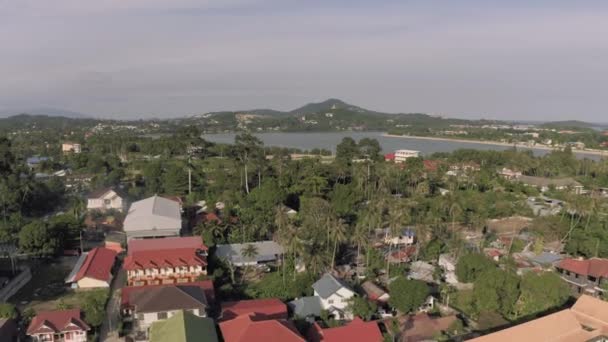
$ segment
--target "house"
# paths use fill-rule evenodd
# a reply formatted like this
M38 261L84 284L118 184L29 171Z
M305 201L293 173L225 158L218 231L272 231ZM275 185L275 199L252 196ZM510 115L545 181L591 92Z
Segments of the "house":
M384 240L385 245L410 245L414 243L416 235L414 229L410 228L406 228L402 230L395 236L391 234L389 229L383 229L385 235Z
M442 268L444 272L445 281L449 284L455 285L459 283L458 279L455 273L457 260L449 253L444 253L439 256L438 262L438 266Z
M29 157L26 159L26 163L29 168L32 169L38 166L42 163L50 160L50 158L49 157L45 157L33 156L34 157Z
M552 268L556 266L564 257L555 253L547 252L543 252L537 255L536 254L530 255L529 260L534 265L544 268Z
M258 265L279 261L284 252L283 247L274 241L258 241L260 242L255 242L239 244L233 244L217 245L216 247L215 256L225 260L233 265L238 267ZM253 255L247 255L247 252L243 252L250 248L254 251Z
M410 279L420 280L429 283L434 283L435 266L423 261L415 261L410 264L410 269L407 276Z
M80 309L71 309L69 310L43 311L34 316L27 329L26 334L31 337L34 342L87 342L87 332L91 328L82 320Z
M506 179L511 180L516 179L522 176L522 173L519 171L515 171L508 168L504 168L498 172L500 176Z
M112 280L112 271L117 253L113 250L101 247L96 247L90 251L81 255L77 261L73 269L64 282L71 284L72 288L82 289L101 288L109 288Z
M383 341L383 337L377 322L374 321L366 322L357 317L344 326L323 329L318 323L314 323L308 331L308 340L312 342L332 342L355 341L378 342Z
M182 284L153 285L139 286L126 286L121 289L121 311L123 315L128 316L133 313L133 308L130 303L130 299L131 293L142 291L144 292L156 288L177 286L178 287L199 287L204 293L208 304L212 306L215 301L215 292L214 288L213 281L209 280L203 280L194 282Z
M594 258L583 260L569 258L561 260L555 267L562 278L568 283L575 293L580 294L585 294L595 296L599 296L605 291L601 288L608 282L608 259Z
M123 228L129 240L135 238L149 238L173 236L179 236L182 225L180 204L178 202L155 195L151 197L132 203L123 224Z
M458 319L455 315L451 315L443 317L431 317L425 313L420 313L420 314L408 316L401 326L401 335L400 342L413 342L434 340L434 337L439 333L450 330L450 328Z
M95 210L102 211L115 210L121 212L125 211L126 203L124 197L119 194L115 189L109 188L103 188L95 191L89 194L87 198L87 210Z
M410 262L412 258L417 252L417 247L413 245L407 246L395 249L389 249L386 253L385 258L388 262L397 264Z
M577 181L571 178L548 178L542 177L528 176L522 175L516 179L527 186L539 188L542 193L548 190L552 187L558 190L572 190L576 194L583 194L585 191L584 186Z
M0 318L0 337L2 337L2 341L10 342L17 341L17 336L18 332L17 323L14 319L10 318Z
M62 152L65 153L75 153L77 154L82 152L81 144L80 143L70 142L66 142L62 143Z
M407 159L412 158L417 158L421 155L419 151L412 150L400 149L401 150L396 150L394 153L394 162L397 163L402 163L406 161Z
M498 262L500 259L505 253L501 250L497 248L484 248L483 251L484 255L485 255L492 260L496 262Z
M325 273L319 280L312 285L314 292L314 296L320 297L322 310L326 310L337 319L348 319L352 318L352 314L348 309L349 300L356 294L344 281L335 277L329 273Z
M291 321L285 320L255 320L251 314L246 314L227 321L220 322L219 325L223 338L224 342L263 342L270 341L293 342L305 342L304 338L300 336L295 326Z
M133 240L128 242L128 253L123 264L123 268L127 273L127 282L129 286L137 286L193 282L202 275L207 275L207 255L208 249L203 243L201 237L172 237L172 238Z
M270 298L268 299L258 299L227 302L222 303L221 308L221 315L220 313L221 320L230 320L242 315L251 315L254 320L286 319L288 318L287 306L280 299L274 298Z
M165 320L156 322L151 325L149 335L149 341L152 342L219 342L214 321L210 318L200 317L188 311L180 310L171 317Z
M370 281L365 281L361 286L361 287L368 299L372 301L381 303L382 304L387 303L390 297L388 293L384 290L374 283Z
M294 317L301 318L315 318L320 316L322 311L321 302L320 297L314 296L308 296L306 297L296 298L288 303L288 306L293 314Z
M571 308L559 311L540 318L483 336L470 340L472 342L497 342L530 341L575 342L602 342L607 340L608 336L608 302L603 301L586 295L582 295Z
M395 153L389 153L384 155L384 160L387 162L393 162L395 159Z
M209 306L204 289L199 284L185 284L181 285L165 286L142 287L128 291L127 293L122 295L123 313L124 314L133 318L134 326L135 330L146 336L150 327L153 323L167 319L177 314L182 310L188 311L190 313L199 317L206 317Z

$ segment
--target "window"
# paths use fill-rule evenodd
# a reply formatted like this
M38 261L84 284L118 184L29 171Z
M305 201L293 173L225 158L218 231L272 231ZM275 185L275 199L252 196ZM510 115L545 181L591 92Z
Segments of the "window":
M168 317L168 313L166 312L158 312L157 314L157 318L158 320L167 319Z
M144 315L142 313L138 313L137 316L137 320L144 320Z
M597 278L592 276L588 276L588 280L592 282L596 282L597 280Z
M110 205L111 204L111 200L107 199L105 199L104 202L105 205Z
M334 302L334 300L328 300L329 305L330 304L333 304Z

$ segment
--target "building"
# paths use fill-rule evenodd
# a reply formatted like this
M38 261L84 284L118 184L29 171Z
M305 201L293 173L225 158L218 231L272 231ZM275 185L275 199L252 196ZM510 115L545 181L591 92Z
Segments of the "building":
M410 245L414 243L416 234L414 230L410 228L406 228L402 230L395 237L390 233L390 229L381 229L384 233L384 243L387 245Z
M594 258L583 260L567 258L559 261L555 267L562 278L568 283L575 293L580 294L585 294L595 296L600 296L603 292L602 285L608 283L608 259Z
M117 253L114 250L100 247L97 247L88 252L81 255L77 261L73 269L64 282L71 284L72 288L84 289L97 288L109 288L113 277L112 271Z
M297 298L287 303L294 317L301 318L315 318L320 316L322 311L321 302L320 297L314 296L309 296L305 297Z
M239 316L252 314L255 320L282 319L287 319L288 315L286 304L279 299L275 298L270 298L268 299L258 299L227 302L222 303L221 308L221 314L220 316L221 320L228 320L233 319Z
M62 143L62 152L65 153L77 153L77 154L82 152L81 144L80 143L70 142L66 142Z
M503 168L503 169L499 171L499 175L506 179L513 180L511 179L516 179L522 176L522 173L519 171L515 171L507 168Z
M17 341L17 337L18 331L17 324L15 320L10 318L0 318L0 337L2 337L2 341L10 342Z
M470 340L472 342L500 342L523 341L580 342L604 342L608 340L608 302L603 301L583 294L572 307L516 326L493 333Z
M321 306L323 310L327 310L336 319L348 319L352 318L352 313L348 310L349 301L355 294L351 287L343 281L328 273L326 273L316 282L312 285L314 292L314 296L319 297L321 302Z
M370 281L366 281L360 286L369 300L383 304L387 303L390 297L388 293L384 290L374 283Z
M417 158L421 155L419 151L412 150L400 149L401 150L396 150L394 154L394 159L395 163L402 163L406 161L407 159L412 158Z
M38 166L42 163L50 160L50 158L49 157L45 157L33 156L34 157L29 157L26 159L26 163L29 168L32 169L36 168Z
M198 317L206 317L209 306L204 289L198 284L186 284L182 285L142 287L126 291L128 292L122 295L122 311L125 316L133 319L135 330L146 336L151 325L155 322L165 320L175 315L184 310Z
M128 241L128 254L124 261L123 266L127 273L127 281L129 286L136 286L181 283L194 282L202 275L207 275L207 255L208 249L203 243L200 237L175 237L171 238L136 240Z
M573 179L568 177L564 178L551 178L528 176L523 175L515 178L522 183L527 186L535 187L539 188L542 193L548 190L552 187L557 190L570 190L577 194L582 194L585 192L582 184L577 181Z
M420 313L420 314L408 316L407 317L402 326L402 331L400 341L403 342L407 342L430 341L434 339L438 333L448 331L450 327L459 319L454 315L442 317L432 318L426 313Z
M434 276L435 274L435 267L429 263L422 261L415 261L410 264L410 269L407 276L410 279L420 280L429 283L435 282Z
M458 279L455 272L456 268L456 263L457 263L456 259L452 255L448 253L444 253L439 256L438 262L438 266L442 268L444 272L444 276L445 280L448 284L455 285L459 283Z
M87 342L87 332L91 328L82 320L80 309L72 309L70 310L65 310L47 311L39 312L32 320L27 329L26 334L31 337L34 342Z
M102 211L115 210L120 212L124 212L126 208L126 202L123 196L120 195L115 189L109 188L100 189L89 194L87 198L87 210L95 210Z
M314 323L308 332L308 340L312 342L332 342L355 341L378 342L383 341L383 337L377 322L374 321L366 322L357 317L344 326L323 329L318 323Z
M257 242L238 244L217 245L215 253L216 257L223 259L235 266L239 267L260 265L279 261L284 252L283 247L274 241L261 241ZM247 256L247 252L243 252L252 247L253 253Z
M197 316L188 311L181 310L166 320L154 322L150 328L149 337L150 342L217 342L219 341L213 319Z
M295 326L291 321L285 320L256 320L251 314L239 316L230 320L219 323L224 342L263 342L270 341L293 342L305 342L304 338L300 336Z
M178 202L155 195L151 197L132 203L123 224L123 228L129 240L135 238L149 238L173 236L179 236L182 225L180 205Z

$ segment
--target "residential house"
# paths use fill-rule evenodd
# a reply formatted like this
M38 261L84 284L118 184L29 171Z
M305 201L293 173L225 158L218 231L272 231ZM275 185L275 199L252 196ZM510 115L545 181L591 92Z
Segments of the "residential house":
M37 167L42 163L50 160L50 158L49 157L45 157L33 156L34 157L29 157L26 159L26 163L29 168L32 169L36 168Z
M445 280L448 284L455 285L459 283L458 279L455 273L456 267L457 262L453 255L448 253L444 253L439 256L438 262L438 266L442 268L444 272L444 276Z
M392 249L394 248L388 248L385 254L385 258L388 262L397 264L410 262L413 256L415 256L417 252L417 247L414 245L408 245L410 246L405 246L398 248Z
M115 210L121 212L125 211L126 206L126 202L123 196L120 195L117 190L110 188L103 188L105 189L100 189L89 194L87 198L87 210L93 210L102 211Z
M522 176L522 173L519 171L512 170L508 168L504 168L498 172L500 176L501 176L506 179L511 180L516 179Z
M387 303L390 297L390 295L383 289L371 281L368 280L361 284L361 288L364 292L366 296L369 300L383 304Z
M406 161L407 159L412 158L417 158L421 155L419 151L412 150L400 149L401 150L396 150L394 154L394 162L397 163L402 163Z
M173 236L179 236L182 225L180 204L178 202L155 195L151 197L132 203L123 224L123 228L129 240L135 238L149 238Z
M204 289L198 284L182 284L184 285L140 287L135 289L128 290L127 293L122 295L123 314L127 317L131 317L134 323L135 330L144 336L147 336L148 330L153 323L167 319L175 315L184 310L199 317L207 317L207 311L209 307Z
M571 178L548 178L542 177L528 176L522 175L516 179L527 186L535 187L539 188L542 193L548 190L552 187L558 190L570 190L577 194L581 194L585 193L584 186L577 181Z
M64 282L71 284L72 288L82 289L101 288L109 288L113 277L112 271L117 253L113 250L101 247L96 247L90 251L82 254L77 261L73 269Z
M379 342L383 341L383 337L377 322L373 321L366 322L357 317L344 326L323 329L318 323L314 323L309 330L307 335L309 341L314 342L333 342L354 341Z
M210 318L200 317L188 311L180 310L171 317L165 320L156 322L151 325L149 335L149 342L219 342L214 321Z
M410 269L407 276L410 279L420 280L429 283L435 282L434 276L435 272L435 266L423 261L415 261L410 264Z
M70 142L66 142L62 143L62 152L65 153L75 153L77 154L82 152L82 148L80 143Z
M455 315L451 315L443 317L431 317L425 313L419 313L421 314L406 316L401 326L400 342L410 342L429 341L434 340L436 335L442 332L448 331L450 328L458 319Z
M575 293L580 294L585 294L595 296L600 296L604 291L601 287L608 282L608 259L594 258L584 260L568 258L564 259L557 263L556 269L563 279L568 283Z
M288 303L288 307L289 307L294 317L301 318L310 318L314 321L315 318L320 316L323 309L321 305L321 301L320 297L314 296L309 296L305 297L297 298Z
M245 300L229 302L223 302L221 305L221 312L220 317L222 321L233 319L239 316L246 315L251 315L256 320L287 319L288 315L286 304L279 299L275 298L270 298L268 299L261 299Z
M152 285L193 282L202 275L207 275L207 257L208 249L203 243L201 237L172 237L172 238L133 240L128 242L128 253L123 264L123 268L127 273L127 281L130 286Z
M394 236L391 234L389 229L381 229L384 233L384 243L387 245L410 245L414 243L416 235L414 229L410 228L404 228L399 233Z
M319 297L321 301L321 307L326 310L337 319L352 319L352 314L348 308L349 302L350 300L355 294L351 287L342 280L337 278L329 273L325 273L319 280L312 285L314 292L314 296Z
M263 342L270 341L293 342L305 342L292 322L284 319L258 320L251 314L245 314L230 320L224 321L219 323L220 328L224 342Z
M17 337L18 333L17 323L14 319L10 318L0 318L0 336L2 341L9 342L17 341Z
M26 334L31 337L34 342L87 342L87 332L91 328L82 320L80 309L71 309L69 310L43 311L34 316L27 329Z
M586 295L582 295L571 308L559 311L540 318L483 336L470 340L472 342L496 342L529 341L574 342L604 342L608 340L608 302Z
M273 241L259 241L249 243L217 245L215 253L216 257L223 259L235 266L239 267L260 265L280 261L284 251L283 247L279 244ZM253 246L254 253L251 255L243 254L243 251L248 250L249 246Z

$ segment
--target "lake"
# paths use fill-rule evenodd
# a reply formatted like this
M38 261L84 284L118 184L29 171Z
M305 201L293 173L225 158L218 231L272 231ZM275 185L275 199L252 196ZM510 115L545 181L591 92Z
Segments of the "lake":
M350 137L357 141L363 138L373 138L378 140L385 154L398 149L407 149L420 151L424 155L429 155L438 152L452 152L458 149L503 150L513 148L508 146L482 144L471 142L462 142L429 140L413 138L391 137L383 136L384 132L320 132L308 133L296 132L292 133L278 132L276 133L260 133L255 135L263 141L265 146L274 146L292 148L298 148L304 150L310 150L314 148L325 149L335 152L335 148L341 141L345 137ZM206 134L202 137L209 141L219 143L233 144L236 133L222 133L220 134ZM540 156L547 154L550 151L539 149L518 147L518 149L527 149L532 150L535 155ZM586 158L598 160L600 156L581 153L577 153L578 158Z

